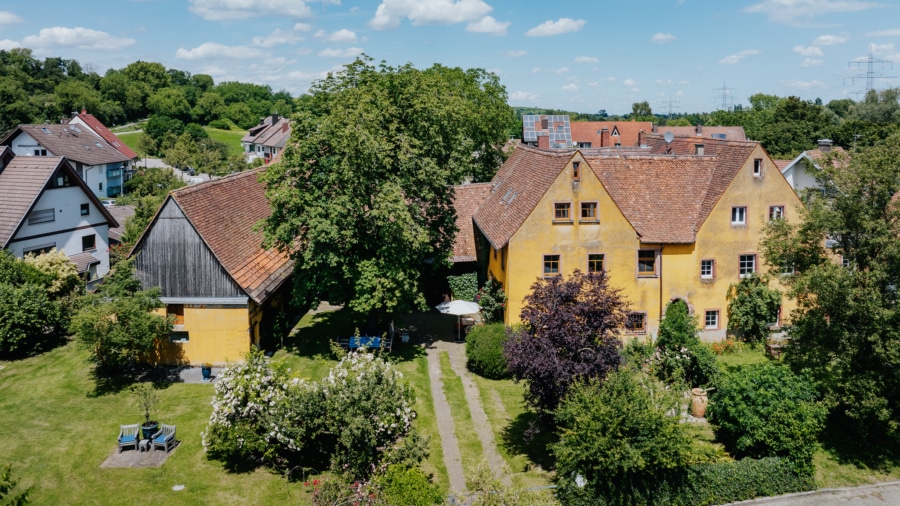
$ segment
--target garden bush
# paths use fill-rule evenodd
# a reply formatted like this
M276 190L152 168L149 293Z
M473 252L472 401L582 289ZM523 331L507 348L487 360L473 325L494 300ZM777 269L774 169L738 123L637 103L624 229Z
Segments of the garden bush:
M502 285L497 281L490 279L485 282L483 287L479 289L475 297L475 301L480 305L483 319L487 323L503 322L506 304L507 300L507 296L503 290Z
M478 282L477 273L473 272L463 274L456 276L448 276L447 279L453 298L459 300L474 301L478 290Z
M395 464L388 466L384 474L377 476L374 481L386 503L395 506L424 506L443 503L443 497L437 485L431 482L428 476L419 468Z
M793 373L785 366L769 364L755 364L741 369L724 377L719 383L718 390L712 393L707 417L714 426L717 437L734 456L758 458L776 456L789 458L802 467L811 466L812 457L816 447L818 434L823 427L827 409L817 400L817 393L812 383Z
M209 128L225 130L231 130L232 123L227 120L223 119L218 119L210 122L208 125Z
M672 302L667 306L665 316L660 324L659 335L656 343L657 349L649 361L652 368L660 379L669 383L682 382L691 387L703 387L712 385L717 379L719 372L718 364L714 355L708 347L699 341L699 328L695 317L689 314L688 305L680 299Z
M506 359L503 353L503 345L507 338L505 324L491 324L490 325L476 326L466 337L466 346L467 366L469 370L484 377L492 379L502 379L510 377Z

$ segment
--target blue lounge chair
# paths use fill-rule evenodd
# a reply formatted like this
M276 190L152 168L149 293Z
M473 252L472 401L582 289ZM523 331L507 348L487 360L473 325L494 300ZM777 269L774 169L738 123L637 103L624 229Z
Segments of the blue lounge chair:
M154 451L158 446L164 448L167 453L171 448L175 446L176 440L175 438L176 434L176 426L174 425L161 424L159 430L151 436L151 444Z
M118 451L121 452L123 447L132 446L137 450L139 441L139 424L120 425L120 433L118 437L118 444L119 448Z

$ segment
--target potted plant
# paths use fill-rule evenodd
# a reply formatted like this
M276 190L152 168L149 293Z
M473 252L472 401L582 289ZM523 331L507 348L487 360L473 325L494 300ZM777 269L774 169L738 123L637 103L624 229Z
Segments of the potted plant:
M212 365L210 362L206 362L201 365L201 369L202 377L203 381L211 381Z
M157 393L150 384L142 383L132 388L137 404L144 413L145 420L141 426L143 439L150 439L153 434L158 430L159 422L150 420L150 411L155 408L159 400Z

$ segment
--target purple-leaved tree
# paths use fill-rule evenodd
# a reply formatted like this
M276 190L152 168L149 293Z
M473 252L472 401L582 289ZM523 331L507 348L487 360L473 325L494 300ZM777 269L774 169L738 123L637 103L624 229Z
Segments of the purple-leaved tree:
M509 330L509 337L503 346L509 369L516 381L523 381L527 384L526 401L540 414L552 414L574 380L592 377L604 378L608 372L617 368L622 362L618 332L625 322L627 305L619 290L609 287L606 275L599 273L583 273L577 270L567 279L557 278L541 279L532 284L532 293L526 296L521 318L524 325L521 330Z

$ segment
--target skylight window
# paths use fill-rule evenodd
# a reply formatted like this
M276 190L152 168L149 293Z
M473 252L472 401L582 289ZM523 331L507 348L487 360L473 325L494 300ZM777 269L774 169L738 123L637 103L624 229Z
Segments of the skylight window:
M50 134L52 133L49 129L45 127L41 127L42 132L49 135Z

